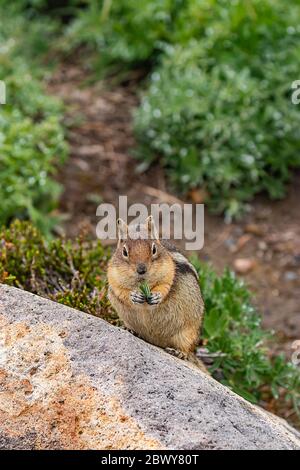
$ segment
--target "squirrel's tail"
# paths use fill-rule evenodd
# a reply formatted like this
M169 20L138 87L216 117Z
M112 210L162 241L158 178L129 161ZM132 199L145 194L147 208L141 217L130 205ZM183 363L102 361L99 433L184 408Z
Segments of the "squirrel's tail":
M191 352L187 354L187 360L193 364L200 369L200 370L208 375L210 375L210 374L204 363L197 357L195 353Z

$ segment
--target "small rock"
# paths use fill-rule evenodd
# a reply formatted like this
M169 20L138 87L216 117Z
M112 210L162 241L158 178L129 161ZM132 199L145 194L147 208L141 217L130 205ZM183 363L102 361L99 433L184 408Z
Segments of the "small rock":
M258 246L259 250L264 251L266 251L268 247L265 241L260 241L258 244Z
M288 271L284 273L284 279L287 281L293 281L297 279L298 277L297 273L293 271Z
M264 232L261 226L257 224L249 224L245 226L245 232L251 234L258 236L260 236L264 235Z
M234 261L234 267L235 271L241 274L246 274L254 269L256 265L256 261L254 259L248 258L239 258Z
M73 160L75 164L81 171L85 172L89 170L90 168L89 164L84 160L80 159L75 159Z
M300 265L300 255L295 255L294 257L294 261L296 265Z
M235 247L234 250L236 252L240 251L252 238L252 235L246 234L245 234L239 238Z

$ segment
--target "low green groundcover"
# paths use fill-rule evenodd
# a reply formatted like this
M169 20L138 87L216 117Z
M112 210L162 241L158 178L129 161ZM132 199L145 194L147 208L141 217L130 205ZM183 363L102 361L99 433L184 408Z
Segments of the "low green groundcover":
M42 84L47 68L41 60L53 35L54 25L48 20L30 21L30 28L26 20L13 5L4 6L4 1L0 1L0 80L5 81L7 93L6 104L0 106L0 198L1 202L0 219L0 224L8 224L14 217L30 219L45 233L49 233L55 222L55 218L49 215L55 209L60 191L60 186L53 178L57 165L64 161L67 147L62 123L63 113L63 107L61 102L47 94Z

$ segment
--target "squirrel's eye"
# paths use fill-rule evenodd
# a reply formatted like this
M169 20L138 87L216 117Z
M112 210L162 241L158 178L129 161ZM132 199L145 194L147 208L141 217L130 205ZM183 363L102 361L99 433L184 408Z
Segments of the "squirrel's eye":
M157 251L157 248L155 244L153 242L152 249L152 255L156 255Z
M128 252L126 246L124 246L123 249L123 256L127 258L128 256Z

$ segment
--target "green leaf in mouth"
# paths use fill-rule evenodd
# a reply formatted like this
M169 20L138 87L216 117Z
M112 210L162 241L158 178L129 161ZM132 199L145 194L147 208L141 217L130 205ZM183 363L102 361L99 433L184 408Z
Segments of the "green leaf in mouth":
M146 300L148 300L149 299L151 295L151 291L149 286L146 281L141 284L140 284L139 288L142 294L145 296Z

